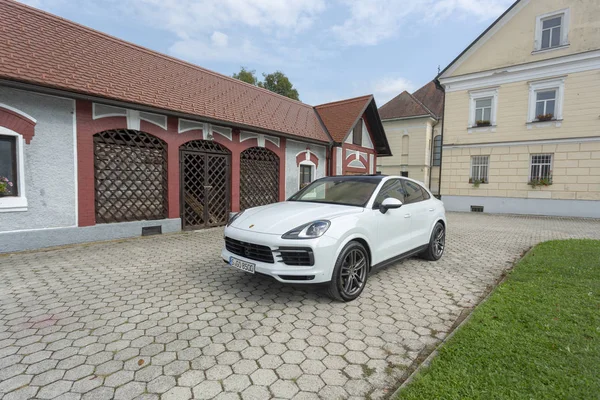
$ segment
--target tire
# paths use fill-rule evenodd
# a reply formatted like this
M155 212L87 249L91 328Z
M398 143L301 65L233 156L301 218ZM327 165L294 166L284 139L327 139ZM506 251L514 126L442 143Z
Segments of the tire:
M445 229L444 225L439 221L434 227L431 236L430 241L427 247L421 254L422 258L431 261L437 261L442 257L445 250Z
M332 278L328 285L328 292L329 296L338 301L347 302L351 301L359 297L366 285L369 273L370 263L368 252L362 244L356 241L350 241L343 249L337 259L332 276Z

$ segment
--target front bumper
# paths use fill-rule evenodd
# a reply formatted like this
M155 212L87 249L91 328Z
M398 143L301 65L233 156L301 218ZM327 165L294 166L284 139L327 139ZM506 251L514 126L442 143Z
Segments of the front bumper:
M269 247L273 253L274 263L257 261L231 252L224 246L220 255L228 264L231 257L255 264L255 273L268 275L281 282L288 283L299 283L312 284L330 282L335 262L334 258L337 250L337 241L325 235L319 238L298 240L282 239L280 235L260 233L243 230L229 226L225 230L225 236L240 241ZM309 248L313 251L314 262L313 266L297 266L285 264L279 256L279 248Z

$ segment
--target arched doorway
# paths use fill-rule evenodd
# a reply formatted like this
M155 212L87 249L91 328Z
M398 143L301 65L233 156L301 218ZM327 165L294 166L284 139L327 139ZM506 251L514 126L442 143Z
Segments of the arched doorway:
M228 149L216 142L204 140L194 140L180 146L180 158L181 216L183 229L197 229L223 225L227 222L230 209L230 166L231 154Z
M272 203L279 201L279 157L272 151L268 149L260 147L253 147L247 149L240 154L240 209L243 210L250 208Z
M100 132L94 135L95 214L97 223L104 223L162 219L167 217L167 154L165 142L147 133L133 130L118 129Z

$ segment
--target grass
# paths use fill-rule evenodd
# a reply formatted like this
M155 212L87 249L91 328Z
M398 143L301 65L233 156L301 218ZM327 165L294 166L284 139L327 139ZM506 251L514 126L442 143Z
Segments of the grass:
M442 348L430 366L419 373L411 383L400 392L399 399L590 399L600 399L600 241L587 240L548 241L535 247L515 268L504 283L497 288L487 301L476 309L471 318Z

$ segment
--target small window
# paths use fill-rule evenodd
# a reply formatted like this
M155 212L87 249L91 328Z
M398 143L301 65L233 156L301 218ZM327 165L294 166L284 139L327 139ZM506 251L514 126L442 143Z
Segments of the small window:
M439 135L434 138L433 153L433 166L440 166L441 164L442 141L442 137L443 136Z
M363 121L364 120L360 119L355 126L353 132L353 144L357 145L362 146L362 129Z
M542 28L541 45L541 49L546 49L559 46L561 41L561 32L562 20L563 16L562 15L548 18L542 20Z
M554 79L530 82L529 85L529 98L528 123L542 121L562 120L564 91L565 78L554 78Z
M405 193L400 179L393 179L386 182L381 189L378 194L376 198L374 203L373 208L378 208L381 203L387 198L395 198L399 200L404 203L405 197Z
M403 184L405 191L405 204L410 204L426 200L430 198L429 194L418 184L407 180L403 180Z
M308 165L300 165L300 177L299 188L301 189L303 188L312 182L313 178L312 177L312 166Z
M531 160L530 181L539 180L552 180L552 154L537 154L531 156Z
M476 100L475 105L475 118L476 124L480 124L480 122L485 122L490 123L491 119L492 108L492 104L493 98L486 98L484 99L480 99Z
M555 110L556 100L557 95L556 90L545 90L536 92L536 120L546 120L553 119L555 114Z
M401 171L401 176L404 177L408 177L409 175L408 171Z
M0 196L18 196L17 177L17 148L16 137L12 136L0 136Z
M482 183L488 183L489 160L489 156L471 156L471 173L470 182L473 183L477 182Z
M536 19L535 40L534 51L539 51L557 48L568 45L569 15L569 8L537 16Z
M498 88L493 88L491 89L479 90L470 92L469 127L483 127L496 126L496 117L498 102Z

